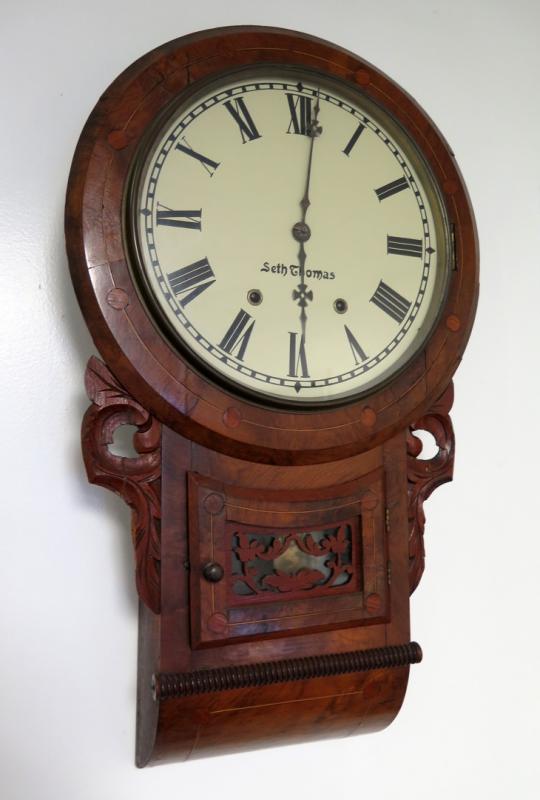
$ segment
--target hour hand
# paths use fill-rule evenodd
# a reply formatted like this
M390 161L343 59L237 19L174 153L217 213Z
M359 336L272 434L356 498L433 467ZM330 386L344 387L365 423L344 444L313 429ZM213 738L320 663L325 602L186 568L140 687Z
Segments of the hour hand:
M300 269L300 281L296 288L292 293L292 298L301 309L300 318L303 339L305 337L306 321L307 319L306 310L307 304L313 300L313 292L308 287L305 282L305 267L306 255L303 243L301 241L298 258Z

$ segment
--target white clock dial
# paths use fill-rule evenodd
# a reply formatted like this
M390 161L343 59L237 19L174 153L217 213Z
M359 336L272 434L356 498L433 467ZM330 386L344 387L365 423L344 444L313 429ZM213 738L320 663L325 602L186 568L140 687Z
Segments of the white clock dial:
M432 177L405 133L390 117L357 92L312 72L267 68L234 74L176 106L156 133L135 176L131 197L131 218L137 244L136 271L143 277L144 289L169 334L203 371L245 392L290 404L335 402L368 391L394 374L423 346L443 302L448 273L448 224Z

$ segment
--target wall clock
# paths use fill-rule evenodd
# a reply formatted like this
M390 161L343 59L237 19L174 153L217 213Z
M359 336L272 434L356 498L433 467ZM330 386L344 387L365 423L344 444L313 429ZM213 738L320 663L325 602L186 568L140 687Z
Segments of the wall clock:
M71 274L80 304L103 361L90 358L85 381L92 403L83 421L83 452L89 480L118 492L134 510L132 530L140 604L137 765L154 763L383 728L394 718L404 698L410 664L421 660L420 647L410 639L409 597L423 573L424 500L437 485L451 479L453 466L452 379L470 333L477 301L477 244L472 210L452 153L428 117L406 93L374 67L341 48L308 35L270 28L238 27L207 31L175 40L142 57L114 81L96 105L82 133L72 164L66 207L66 235ZM136 457L118 457L108 449L117 427L134 424ZM438 448L434 458L422 459L421 428L432 433Z

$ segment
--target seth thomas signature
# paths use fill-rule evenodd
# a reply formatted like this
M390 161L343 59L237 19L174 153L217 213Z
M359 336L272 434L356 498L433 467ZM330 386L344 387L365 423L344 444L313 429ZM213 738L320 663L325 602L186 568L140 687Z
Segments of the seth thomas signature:
M299 265L291 264L287 265L283 263L271 264L265 261L260 269L261 272L268 272L285 276L290 275L297 278L300 274L300 269ZM316 269L312 269L306 268L304 274L305 278L320 280L335 280L335 273L332 271L327 271Z

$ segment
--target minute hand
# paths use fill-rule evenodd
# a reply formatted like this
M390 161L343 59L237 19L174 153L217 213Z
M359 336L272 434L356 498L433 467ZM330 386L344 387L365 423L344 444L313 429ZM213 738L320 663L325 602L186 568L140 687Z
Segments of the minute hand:
M314 110L314 117L308 128L308 133L310 141L307 172L304 196L300 202L300 204L302 211L302 222L305 223L307 210L310 205L309 193L311 173L313 157L314 142L316 137L320 134L322 130L318 123L318 116L320 108L319 103L319 99L317 96L317 101Z
M317 94L317 101L314 110L314 117L309 126L308 133L310 139L307 172L304 194L300 202L302 213L301 221L294 226L293 231L293 235L300 243L298 258L300 270L300 278L299 291L293 292L293 299L298 299L301 308L300 319L302 330L302 336L305 340L305 331L307 315L305 310L308 300L312 299L312 292L307 292L307 287L305 283L305 272L306 254L303 242L310 238L310 232L308 227L305 222L308 208L310 205L309 192L313 158L314 142L316 137L319 136L322 130L318 123L318 116L320 108L319 97Z

